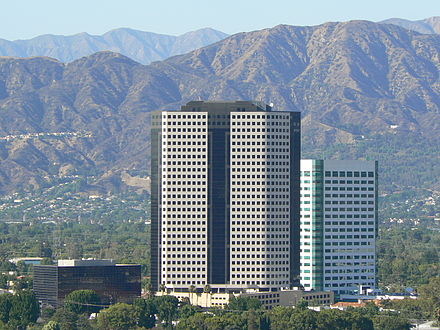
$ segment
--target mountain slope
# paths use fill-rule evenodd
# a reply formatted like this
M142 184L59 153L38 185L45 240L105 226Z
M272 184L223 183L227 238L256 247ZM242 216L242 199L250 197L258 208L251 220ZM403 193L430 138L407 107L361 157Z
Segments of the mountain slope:
M304 157L355 158L372 158L381 160L383 191L396 191L416 186L438 189L440 172L437 165L440 154L440 36L419 34L396 26L360 21L329 23L313 27L298 27L282 25L270 29L234 35L222 41L186 54L144 66L121 55L109 52L100 52L67 64L46 58L20 59L0 58L0 136L15 135L8 140L0 140L0 190L4 193L20 189L38 188L77 175L93 177L94 183L107 189L126 189L121 180L123 172L148 173L149 127L149 112L158 109L178 109L181 104L194 99L228 100L253 99L274 103L277 109L302 110ZM19 133L28 133L27 137L18 137Z
M21 40L11 41L0 39L0 56L32 57L33 56L46 56L54 58L64 62L70 62L84 56L87 56L99 51L112 51L120 53L141 63L147 64L154 61L162 60L175 55L182 54L218 41L224 39L227 35L219 31L207 28L189 32L179 36L172 36L140 31L126 28L120 28L108 32L100 36L90 35L86 33L82 33L70 36L52 35L43 35L27 40Z
M397 18L393 18L389 19L379 22L379 23L384 24L392 24L400 26L406 29L415 31L424 34L440 34L440 17L431 17L426 19L414 21Z

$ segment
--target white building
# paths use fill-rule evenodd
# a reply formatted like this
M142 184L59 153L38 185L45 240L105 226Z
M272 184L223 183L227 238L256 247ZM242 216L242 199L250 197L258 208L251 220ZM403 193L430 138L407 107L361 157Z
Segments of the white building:
M155 292L162 288L176 292L195 291L200 293L207 284L220 293L249 288L268 291L299 284L299 176L300 154L300 117L298 112L272 111L271 107L258 102L241 101L231 102L215 102L193 101L182 107L181 111L159 111L152 114L151 201L152 212L151 233L152 285Z
M376 288L376 257L375 244L378 231L377 178L377 161L327 160L301 160L301 284L308 290L331 290L338 294L347 294L356 293L360 286L365 287Z

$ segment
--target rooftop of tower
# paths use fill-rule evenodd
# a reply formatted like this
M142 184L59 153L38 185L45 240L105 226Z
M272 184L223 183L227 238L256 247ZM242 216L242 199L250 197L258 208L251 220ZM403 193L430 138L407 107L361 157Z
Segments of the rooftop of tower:
M263 102L257 101L190 101L185 105L181 106L181 111L202 112L233 112L240 111L245 112L268 111L272 111L272 105L268 105Z

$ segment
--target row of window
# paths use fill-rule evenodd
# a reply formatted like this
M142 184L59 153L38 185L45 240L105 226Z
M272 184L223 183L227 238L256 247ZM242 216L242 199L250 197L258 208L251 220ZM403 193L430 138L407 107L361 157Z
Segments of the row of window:
M269 114L256 115L252 115L246 114L248 115L242 114L244 115L239 114L237 115L232 115L232 119L290 119L289 117L291 116L287 115Z
M289 281L285 280L287 281L231 281L233 285L269 285L278 286L282 285L289 284Z
M171 254L167 255L163 255L163 258L169 258L167 259L173 258L177 258L177 260L175 261L169 261L170 263L175 264L175 262L185 264L185 262L189 263L194 262L194 261L190 259L203 258L207 257L203 254ZM197 265L198 264L201 262L203 264L206 262L204 261L197 261ZM163 261L163 265L164 264L167 262Z
M232 128L232 132L240 132L238 133L245 132L249 132L260 133L258 132L266 133L270 133L283 132L288 133L289 131L289 129L279 128L266 128L254 127L258 125L260 124L258 123L250 123L249 126L252 125L253 127L251 128ZM235 123L232 125L236 125ZM265 125L263 124L262 124L263 126Z
M369 172L365 171L325 171L325 177L374 177L374 172L370 171ZM306 172L303 174L306 175Z
M241 234L234 235L234 234L230 237L235 238L258 238L262 239L271 238L286 238L290 237L286 234L266 234L268 235L260 234L245 234L239 235Z
M233 159L290 159L289 154L243 154L237 154L239 155L232 154L231 157ZM173 158L177 158L179 157L175 157Z
M268 212L289 212L290 210L290 208L282 208L276 207L274 208L269 208L261 209L261 211ZM254 212L258 210L255 208L231 208L231 211L234 212Z
M364 239L371 238L369 239L375 238L374 235L327 235L326 234L325 239ZM369 233L374 231L374 228L368 228Z
M164 148L163 151L174 152L206 152L206 148Z
M279 161L241 161L243 162L237 161L233 161L232 160L231 165L239 165L237 166L244 165L249 165L256 166L254 165L261 166L277 166L278 168L281 166L289 166L290 164L289 162Z
M346 212L355 211L374 211L374 208L348 208L342 207L340 208L327 208L323 209L327 212L332 211L344 211L342 212L348 211Z
M233 172L249 172L253 173L258 172L289 172L290 167L284 166L286 167L272 167L274 168L268 167L232 167L231 170Z
M282 148L232 148L231 151L234 152L239 152L243 153L246 152L275 152L290 152L290 149Z
M264 273L256 274L240 274L232 273L231 276L233 278L287 278L289 275L288 271L284 273L274 273L268 274Z
M231 139L236 140L234 139L242 140L246 140L250 139L254 140L259 139L263 139L265 140L272 139L283 142L283 144L277 144L280 145L288 145L288 142L282 141L280 140L288 140L290 139L290 135L271 134L259 135L236 134L231 134ZM243 141L246 142L248 141Z
M169 161L167 162L163 162L163 165L169 165L188 166L192 166L190 165L197 166L204 166L206 165L206 161Z
M276 192L288 192L289 190L289 188L283 187L274 187L270 188L260 187L251 187L253 188L248 187L244 188L239 187L235 188L236 187L232 188L231 187L232 192Z
M285 146L289 145L289 142L275 141L255 141L255 139L253 139L249 141L237 141L235 140L231 141L231 145L244 146L255 146L259 145L278 146Z
M334 186L330 187L326 186L325 189L325 191L330 191L328 190L337 191L368 191L374 191L374 187L340 187Z
M168 283L172 285L201 285L206 284L206 281L173 281L167 280L167 284ZM163 280L164 279L167 277L163 276Z
M174 139L178 139L178 142L183 142L182 138L183 139L187 139L189 140L196 139L206 139L207 135L201 135L189 134L185 135L180 134L176 135L165 135L161 137L163 138ZM206 129L200 129L204 131Z
M197 225L198 226L206 225L206 222L204 221L166 221L168 222L163 221L163 225L170 225L187 226L191 226L193 227ZM191 218L193 217L189 217L187 218ZM186 215L185 217L182 218L186 218Z
M193 278L193 279L197 278L201 279L206 278L206 274L204 273L200 274L192 273L179 273L175 274L163 274L162 278L184 278L189 279Z
M195 198L199 199L206 198L206 195L194 194L164 194L163 197L166 198L172 198L187 199L191 199L191 198L195 199Z
M290 225L290 222L284 221L259 221L232 221L231 224L233 226L237 225L242 226L248 225L248 226L252 225L250 226L260 225L269 226L269 231L272 226L289 225ZM237 228L238 230L242 228L239 228ZM248 228L243 228L241 229L246 229ZM235 230L235 229L236 228L232 229Z
M285 179L282 181L254 181L256 180L248 181L231 181L231 185L257 185L276 186L280 186L284 185L285 186L290 185L290 181L289 179Z
M235 241L234 240L230 242L231 246L242 245L265 245L263 246L272 245L288 245L291 243L288 241L280 241L282 240L274 241L257 241L259 240L253 241L249 241L245 240Z
M165 253L165 251L169 252L176 251L174 252L180 251L184 252L185 251L206 251L206 248L202 247L188 247L190 248L182 247L171 247L165 248L165 247L162 249Z
M164 180L162 181L163 185L183 185L207 185L207 182L205 181L166 181Z
M204 234L168 234L166 235L162 235L163 238L170 238L168 239L175 238L206 238L206 235Z
M244 271L250 272L250 271L254 272L265 271L278 272L283 271L287 271L290 269L286 267L264 267L266 268L253 267L233 268L235 267L231 268L232 272L237 271L237 272Z
M206 115L204 114L190 114L182 113L182 112L178 114L162 114L162 116L158 114L159 115L152 115L152 118L155 119L160 119L161 117L165 119L165 118L172 119L206 119Z
M170 214L163 214L163 218L179 218L177 219L184 218L192 219L199 218L206 218L206 214L194 214L192 213L188 214L180 213L178 214L172 213Z
M172 272L178 271L179 272L183 271L184 272L188 271L189 272L196 272L194 271L201 272L205 272L206 270L206 268L202 267L194 267L196 268L190 267L170 267L166 268L163 268L163 271ZM186 277L188 277L187 275Z
M190 141L182 140L164 141L166 140L163 141L163 146L185 146L199 146L206 145L206 141L198 141L188 140Z
M236 248L232 248L231 251L243 252L260 251L260 248L262 252L266 251L269 252L277 252L286 251L290 250L288 248L274 247L261 247L263 248L253 247L241 247ZM243 256L239 255L235 255L234 253L233 257L237 258L241 258ZM277 258L280 256L273 254L272 255L273 258ZM266 255L265 258L270 258L270 255Z
M375 242L374 241L370 242L340 242L336 241L338 242L325 242L325 246L343 246L348 245L348 246L352 245L356 246L360 245L365 246L374 246L375 244Z
M352 219L361 218L373 218L375 217L374 214L345 214L335 214L329 215L331 214L326 214L325 217L326 219L331 218L354 218Z
M200 159L207 158L206 155L207 154L174 154L166 155L168 154L163 154L162 157L164 159L168 158L171 159L183 159L181 158L190 159Z
M278 200L270 201L262 200L264 201L254 201L256 200L248 201L238 201L232 200L231 205L273 205L271 206L280 205L288 205L290 204L289 201L282 201ZM267 210L262 209L263 212Z
M325 184L353 184L357 185L362 184L374 184L374 181L370 180L366 181L368 180L324 180Z
M206 212L206 209L204 208L163 208L163 211L174 212L178 211L179 212L198 212Z
M237 198L248 199L265 198L269 199L278 198L276 199L285 198L289 198L290 196L291 195L283 194L270 194L254 195L240 194L236 195L235 194L231 195L231 198Z
M190 226L190 227L183 228L179 227L165 227L164 226L163 231L172 231L179 232L186 231L184 232L195 231L206 231L206 228L204 227L194 227Z
M168 129L164 130L166 129L162 130L167 133L173 133L171 132L178 133L189 133L202 132L206 132L206 128L200 128L182 127L175 128L168 127ZM188 125L191 125L191 123L188 123ZM193 123L193 125L196 125L196 123ZM201 124L203 124L202 122Z
M167 188L163 188L163 191L166 192L206 192L206 188L204 187L169 187Z

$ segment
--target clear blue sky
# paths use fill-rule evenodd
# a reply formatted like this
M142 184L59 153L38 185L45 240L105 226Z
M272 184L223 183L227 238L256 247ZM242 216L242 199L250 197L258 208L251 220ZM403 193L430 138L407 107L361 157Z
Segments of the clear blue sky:
M42 34L63 34L67 35L83 32L94 34L100 34L115 28L124 27L160 33L176 35L204 27L211 27L230 34L238 32L256 30L281 24L300 25L315 25L330 21L345 21L355 19L363 19L375 21L396 17L414 20L440 15L440 0L265 0L125 0L2 0L0 9L0 38L12 40L29 38Z

